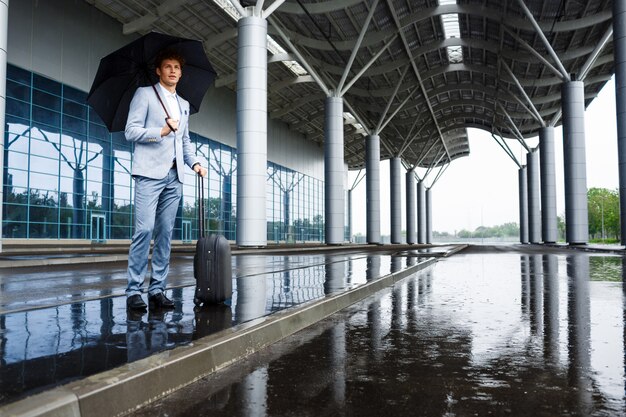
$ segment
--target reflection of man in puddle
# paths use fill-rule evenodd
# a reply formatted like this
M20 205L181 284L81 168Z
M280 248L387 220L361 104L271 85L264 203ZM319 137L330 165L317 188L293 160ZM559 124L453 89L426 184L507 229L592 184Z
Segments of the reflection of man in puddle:
M132 362L149 356L154 353L164 350L167 346L168 337L167 326L165 319L167 312L162 310L150 311L148 318L148 323L142 322L142 311L136 312L129 310L127 312L127 329L126 338L128 354L128 362Z

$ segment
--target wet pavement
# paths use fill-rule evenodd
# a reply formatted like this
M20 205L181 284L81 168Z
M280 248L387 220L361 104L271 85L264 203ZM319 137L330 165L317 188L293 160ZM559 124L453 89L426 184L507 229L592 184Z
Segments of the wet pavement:
M622 256L545 247L513 245L500 247L471 247L388 288L233 365L212 374L134 413L138 416L264 416L375 416L386 415L465 416L509 415L518 416L626 416L625 398L626 376L625 286L626 262Z
M124 291L126 280L125 263L91 264L8 269L0 270L0 406L4 405L34 394L147 357L159 352L190 344L195 340L231 327L257 319L285 309L342 292L415 264L421 258L440 255L452 248L448 246L425 250L377 251L372 253L355 251L282 255L238 255L233 257L233 297L230 304L195 309L192 302L194 286L192 256L180 256L172 261L168 287L176 308L172 311L136 315L126 311Z

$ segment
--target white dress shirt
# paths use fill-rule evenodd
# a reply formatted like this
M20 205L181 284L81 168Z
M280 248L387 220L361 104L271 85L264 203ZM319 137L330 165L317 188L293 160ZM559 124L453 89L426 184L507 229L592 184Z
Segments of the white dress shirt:
M169 113L169 117L174 120L180 120L181 110L176 93L170 93L160 82L159 85L160 89L160 93L165 99L165 103Z

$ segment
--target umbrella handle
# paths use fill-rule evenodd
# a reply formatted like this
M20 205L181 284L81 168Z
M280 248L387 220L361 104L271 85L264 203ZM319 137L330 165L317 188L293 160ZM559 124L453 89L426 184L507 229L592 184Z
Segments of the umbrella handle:
M169 122L170 116L167 109L162 100L154 84L152 86L155 93L157 97L165 112L166 116L165 121L168 127L174 132L177 130L172 127Z
M169 122L169 117L166 117L165 120L166 123L169 128L174 132L175 132L178 130L174 128Z

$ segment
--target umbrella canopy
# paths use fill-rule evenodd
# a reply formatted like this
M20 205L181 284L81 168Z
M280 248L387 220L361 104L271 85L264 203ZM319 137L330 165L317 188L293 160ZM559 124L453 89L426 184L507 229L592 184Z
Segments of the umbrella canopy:
M166 48L170 48L175 50L184 57L183 76L176 87L177 93L190 103L190 110L192 114L198 112L202 100L207 90L215 78L216 74L208 60L200 41L175 37L155 32L151 32L141 37L101 59L99 67L87 98L88 102L102 119L107 127L112 132L124 130L132 97L138 87L155 84L159 81L155 71L155 64L154 60L159 51Z

